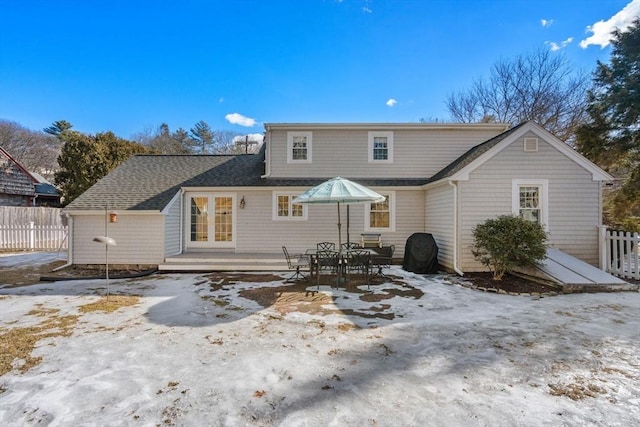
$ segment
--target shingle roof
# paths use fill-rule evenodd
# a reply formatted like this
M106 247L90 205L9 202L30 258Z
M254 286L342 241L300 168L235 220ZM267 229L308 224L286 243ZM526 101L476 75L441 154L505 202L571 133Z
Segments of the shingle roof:
M480 144L473 147L430 178L428 182L433 182L450 177L459 171L506 138L528 122L524 122Z
M263 154L245 154L241 155L137 155L123 163L68 205L67 210L84 209L88 210L104 208L108 202L109 208L125 210L162 210L182 187L204 187L253 186L258 182L263 171Z
M264 173L265 146L256 154L228 155L136 155L121 165L93 186L66 207L70 210L87 210L104 209L107 203L111 209L130 210L163 210L182 187L309 187L317 185L333 177L317 178L261 178ZM366 186L387 186L398 187L419 186L452 176L510 135L524 124L523 123L471 149L430 178L359 178L345 177Z

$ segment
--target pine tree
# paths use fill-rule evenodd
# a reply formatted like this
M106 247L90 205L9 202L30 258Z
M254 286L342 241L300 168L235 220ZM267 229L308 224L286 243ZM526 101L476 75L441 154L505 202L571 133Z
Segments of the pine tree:
M640 19L636 19L631 27L625 31L617 30L613 32L611 60L609 64L598 62L593 81L593 87L588 94L588 122L577 129L577 147L580 152L621 180L621 185L612 192L606 200L605 219L609 225L624 228L630 231L640 231Z

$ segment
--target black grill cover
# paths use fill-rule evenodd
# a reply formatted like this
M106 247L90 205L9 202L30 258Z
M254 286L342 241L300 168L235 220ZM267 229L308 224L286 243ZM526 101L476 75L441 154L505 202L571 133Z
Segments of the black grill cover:
M421 274L430 274L438 272L438 247L431 233L413 233L407 240L405 247L403 265L403 269L410 272Z

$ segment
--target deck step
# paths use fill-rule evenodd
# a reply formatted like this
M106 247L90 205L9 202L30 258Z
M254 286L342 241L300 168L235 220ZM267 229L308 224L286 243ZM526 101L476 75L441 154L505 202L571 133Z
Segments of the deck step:
M166 263L158 265L158 270L167 272L170 271L199 271L197 272L206 271L288 271L288 265L258 264L219 263L217 264L208 263L204 264L188 263Z
M164 263L158 266L159 271L270 271L285 271L289 270L286 260L282 254L261 254L211 253L188 253L166 258Z

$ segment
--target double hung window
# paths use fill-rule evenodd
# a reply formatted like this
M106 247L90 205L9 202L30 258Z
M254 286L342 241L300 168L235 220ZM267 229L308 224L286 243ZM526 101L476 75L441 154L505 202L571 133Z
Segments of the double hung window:
M312 132L288 132L287 137L287 159L288 163L311 163L312 155Z
M546 227L548 224L548 180L513 180L512 187L512 213L529 221L538 223Z
M372 131L368 133L368 140L369 152L368 157L369 163L389 163L393 162L393 132L389 131Z
M274 193L273 200L274 209L273 214L273 220L307 220L307 207L301 204L295 204L293 201L297 195L296 194L282 193Z
M395 231L395 212L394 193L392 192L382 195L386 196L384 201L377 203L370 203L366 205L365 212L365 231Z

